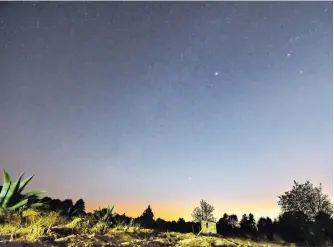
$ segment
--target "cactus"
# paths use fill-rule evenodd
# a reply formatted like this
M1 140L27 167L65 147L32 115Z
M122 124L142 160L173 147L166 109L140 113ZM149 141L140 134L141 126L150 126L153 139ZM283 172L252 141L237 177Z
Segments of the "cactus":
M34 176L31 176L22 181L21 182L23 175L22 173L17 180L12 184L10 177L6 171L7 170L3 170L4 174L4 182L2 186L0 186L0 209L10 210L11 211L19 209L27 206L28 204L29 199L35 198L36 196L40 194L45 193L45 191L41 190L32 191L28 193L24 194L21 193L26 186L31 180ZM30 207L37 207L41 205L41 203L35 203L30 205Z

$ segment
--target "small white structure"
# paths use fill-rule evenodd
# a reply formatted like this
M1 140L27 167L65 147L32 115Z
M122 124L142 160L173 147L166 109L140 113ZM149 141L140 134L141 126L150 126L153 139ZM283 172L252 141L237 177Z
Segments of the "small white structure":
M216 224L215 222L207 221L203 221L205 220L201 221L201 233L205 233L210 234L210 233L215 234L217 233L217 229Z

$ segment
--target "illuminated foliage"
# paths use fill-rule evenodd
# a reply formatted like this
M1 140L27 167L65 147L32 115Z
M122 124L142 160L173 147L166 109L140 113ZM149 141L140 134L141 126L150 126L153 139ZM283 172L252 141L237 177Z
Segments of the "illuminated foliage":
M303 184L297 183L299 182L294 181L294 185L292 189L284 193L283 195L279 196L279 200L278 204L281 208L283 212L301 212L305 214L310 220L314 220L317 215L321 212L323 212L327 214L332 215L333 211L333 206L327 195L322 193L322 186L320 183L319 187L314 187L310 181L305 181L307 182Z
M11 178L4 169L4 181L1 187L0 198L0 208L7 210L16 210L27 206L32 207L36 207L41 206L41 203L37 203L29 204L28 203L30 199L35 199L37 195L44 193L46 191L40 190L32 191L22 195L22 192L26 186L31 180L33 176L27 178L22 181L23 174L21 174L19 178L12 184Z
M213 216L214 207L203 200L201 200L200 203L200 207L196 207L193 212L192 215L193 218L195 222L200 222L204 220L207 221L215 221L215 219Z

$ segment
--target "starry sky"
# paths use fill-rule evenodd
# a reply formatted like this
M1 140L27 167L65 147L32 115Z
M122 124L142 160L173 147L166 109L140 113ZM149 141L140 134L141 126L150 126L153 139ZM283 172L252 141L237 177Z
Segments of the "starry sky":
M138 217L150 203L156 216L170 220L182 217L189 220L192 211L203 198L215 207L214 217L220 218L224 213L254 213L256 217L267 216L275 217L279 212L276 197L293 186L293 180L304 182L308 180L317 185L322 182L324 191L332 196L333 173L332 160L332 125L333 11L332 2L73 2L14 2L0 4L0 156L1 168L6 168L14 178L22 172L36 175L28 189L45 189L52 198L85 199L87 210L114 204L117 212Z

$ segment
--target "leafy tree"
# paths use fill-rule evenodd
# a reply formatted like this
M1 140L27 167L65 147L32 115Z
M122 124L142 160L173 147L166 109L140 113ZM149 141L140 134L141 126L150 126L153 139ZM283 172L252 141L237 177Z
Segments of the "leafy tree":
M327 195L322 193L322 186L320 183L319 187L314 187L312 183L308 180L303 184L297 183L299 182L294 181L294 185L292 189L284 193L283 195L279 196L278 204L281 208L283 212L303 212L309 219L314 220L315 218L321 211L331 216L333 212L333 206Z
M200 207L196 207L193 212L192 215L193 218L195 222L200 222L204 220L207 221L215 221L215 219L213 216L214 207L203 200L201 200L200 203Z

